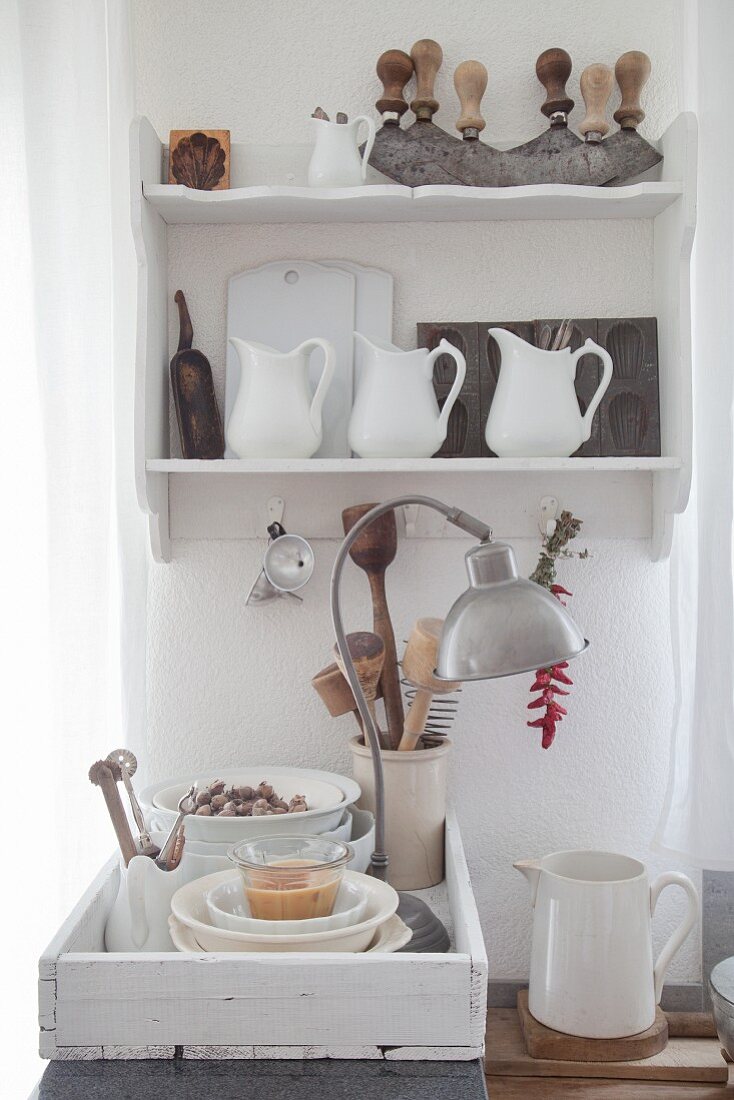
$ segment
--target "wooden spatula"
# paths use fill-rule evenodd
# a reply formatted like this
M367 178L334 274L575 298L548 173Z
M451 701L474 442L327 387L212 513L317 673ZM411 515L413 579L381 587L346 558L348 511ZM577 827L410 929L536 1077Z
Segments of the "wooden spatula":
M418 620L411 632L402 663L404 677L416 688L416 694L406 716L403 734L398 747L400 751L410 751L416 748L424 729L433 697L437 694L445 694L456 690L460 684L435 680L434 674L439 641L444 621L436 618L423 618Z
M347 635L347 642L353 663L372 716L379 731L375 710L375 702L386 650L383 641L377 634L369 632L356 632ZM336 662L341 671L344 671L342 660L336 645L334 651Z
M397 750L403 731L404 713L394 634L387 603L385 587L385 572L396 556L397 550L397 529L394 511L377 518L358 538L350 550L350 555L354 563L367 574L370 585L373 607L373 630L384 642L384 661L381 680L387 720L389 747ZM349 507L342 512L343 529L346 535L356 522L376 505L370 503Z

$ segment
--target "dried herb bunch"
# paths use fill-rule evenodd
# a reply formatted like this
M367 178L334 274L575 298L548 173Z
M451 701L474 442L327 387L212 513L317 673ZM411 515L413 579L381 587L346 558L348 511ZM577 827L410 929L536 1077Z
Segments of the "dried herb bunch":
M553 742L558 724L568 712L558 701L557 696L566 696L570 693L565 689L574 683L567 674L568 661L550 667L537 669L535 680L529 691L541 693L528 704L528 709L535 710L543 709L544 713L536 719L527 722L528 727L542 729L542 747L547 750ZM582 521L574 517L571 512L563 511L552 532L544 537L538 563L530 579L546 588L565 606L565 602L561 597L573 595L557 582L556 564L559 558L575 557L588 558L588 550L576 552L568 548L569 542L575 538L580 530Z

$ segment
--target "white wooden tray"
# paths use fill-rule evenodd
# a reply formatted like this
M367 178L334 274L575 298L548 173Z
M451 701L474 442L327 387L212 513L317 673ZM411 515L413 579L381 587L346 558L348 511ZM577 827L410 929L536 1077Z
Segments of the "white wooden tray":
M456 818L450 812L446 830L446 881L425 896L451 927L453 950L445 954L250 954L104 953L103 938L106 918L117 893L119 877L117 857L109 860L39 960L40 1056L53 1059L186 1058L339 1058L465 1060L481 1056L485 1026L487 991L487 959Z

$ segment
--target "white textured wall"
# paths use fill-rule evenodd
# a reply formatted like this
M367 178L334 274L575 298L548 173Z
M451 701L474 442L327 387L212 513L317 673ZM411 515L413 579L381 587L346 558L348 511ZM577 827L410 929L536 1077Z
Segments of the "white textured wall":
M575 60L570 92L576 96L580 70L593 60L613 61L625 49L642 48L651 54L654 72L645 101L650 135L657 135L679 110L679 3L668 0L571 0L560 8L538 0L426 1L416 21L414 4L216 0L135 0L138 106L166 140L169 128L199 125L228 126L236 140L264 143L307 141L306 118L316 103L358 114L378 96L372 69L380 51L429 35L442 41L446 58L437 93L447 106L438 120L450 127L456 114L450 76L457 62L472 55L489 65L488 137L499 139L530 136L542 127L533 61L547 45L564 45ZM572 610L594 644L573 670L576 685L554 747L545 753L525 723L528 678L476 685L464 691L457 728L452 780L495 978L527 974L530 918L523 880L510 868L513 860L561 848L587 845L620 849L647 861L653 871L667 867L648 850L664 789L673 688L670 664L667 567L650 564L645 542L596 541L589 531L590 561L565 563L561 579L575 593ZM150 582L149 657L150 770L153 776L256 759L348 770L350 722L328 720L308 682L330 653L327 583L336 544L317 542L318 567L301 609L284 603L251 612L243 598L259 566L262 545L252 542L177 543L173 564L153 568ZM277 258L341 256L390 268L396 276L395 336L409 346L416 320L557 314L643 313L650 309L650 227L639 223L505 225L480 226L201 227L171 231L171 285L186 288L199 345L210 355L216 374L223 368L226 278L233 272ZM405 542L387 582L398 635L404 637L416 614L443 614L462 585L462 542ZM369 626L366 585L356 570L350 578L351 628ZM699 951L694 937L677 958L670 976L683 980L699 978ZM663 895L655 932L659 943L682 911L675 897ZM522 571L531 571L538 547L530 542L516 544Z

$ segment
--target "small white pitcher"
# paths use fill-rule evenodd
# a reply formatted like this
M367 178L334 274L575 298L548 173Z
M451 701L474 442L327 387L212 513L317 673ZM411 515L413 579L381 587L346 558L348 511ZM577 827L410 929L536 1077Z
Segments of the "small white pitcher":
M650 885L644 864L632 858L608 852L579 850L554 853L541 859L516 862L514 866L529 882L534 913L529 995L529 1010L534 1017L548 1027L567 1034L591 1038L617 1038L637 1034L652 1026L661 997L664 977L669 964L696 922L699 906L695 886L684 874L671 872L662 874ZM651 933L651 919L660 893L667 885L681 885L688 897L687 913L653 964Z
M290 352L282 353L256 342L231 337L230 342L237 352L241 366L241 379L238 391L226 428L226 440L230 449L240 458L309 458L318 450L322 441L322 406L334 374L336 359L334 346L328 341L318 338L308 339ZM309 362L311 351L321 348L325 355L324 367L316 389L312 396L309 381Z
M589 338L578 350L547 351L537 348L506 329L492 328L487 331L496 340L501 352L500 372L485 431L488 447L499 457L569 457L590 437L594 415L612 377L613 367L611 355ZM584 414L580 412L574 384L578 360L587 353L600 357L603 363L603 377Z
M355 331L355 337L364 348L363 369L349 424L348 437L350 447L359 457L372 458L397 457L430 457L438 451L446 438L449 416L464 382L466 366L463 354L443 338L433 351L423 348L405 352L389 343L370 339ZM456 376L450 392L440 411L433 386L433 371L436 360L443 355L449 355L456 362Z
M315 143L308 170L308 182L311 187L345 187L360 186L366 180L366 169L375 138L375 126L373 120L366 116L360 115L345 123L337 123L316 118L311 119ZM358 132L361 122L368 127L368 135L364 150L360 157Z
M225 855L192 855L185 850L179 866L174 871L164 871L157 866L154 860L146 856L134 856L126 867L122 864L118 894L105 926L105 947L108 952L145 951L175 951L170 937L168 922L173 894L182 886L202 876L228 869L232 866Z

